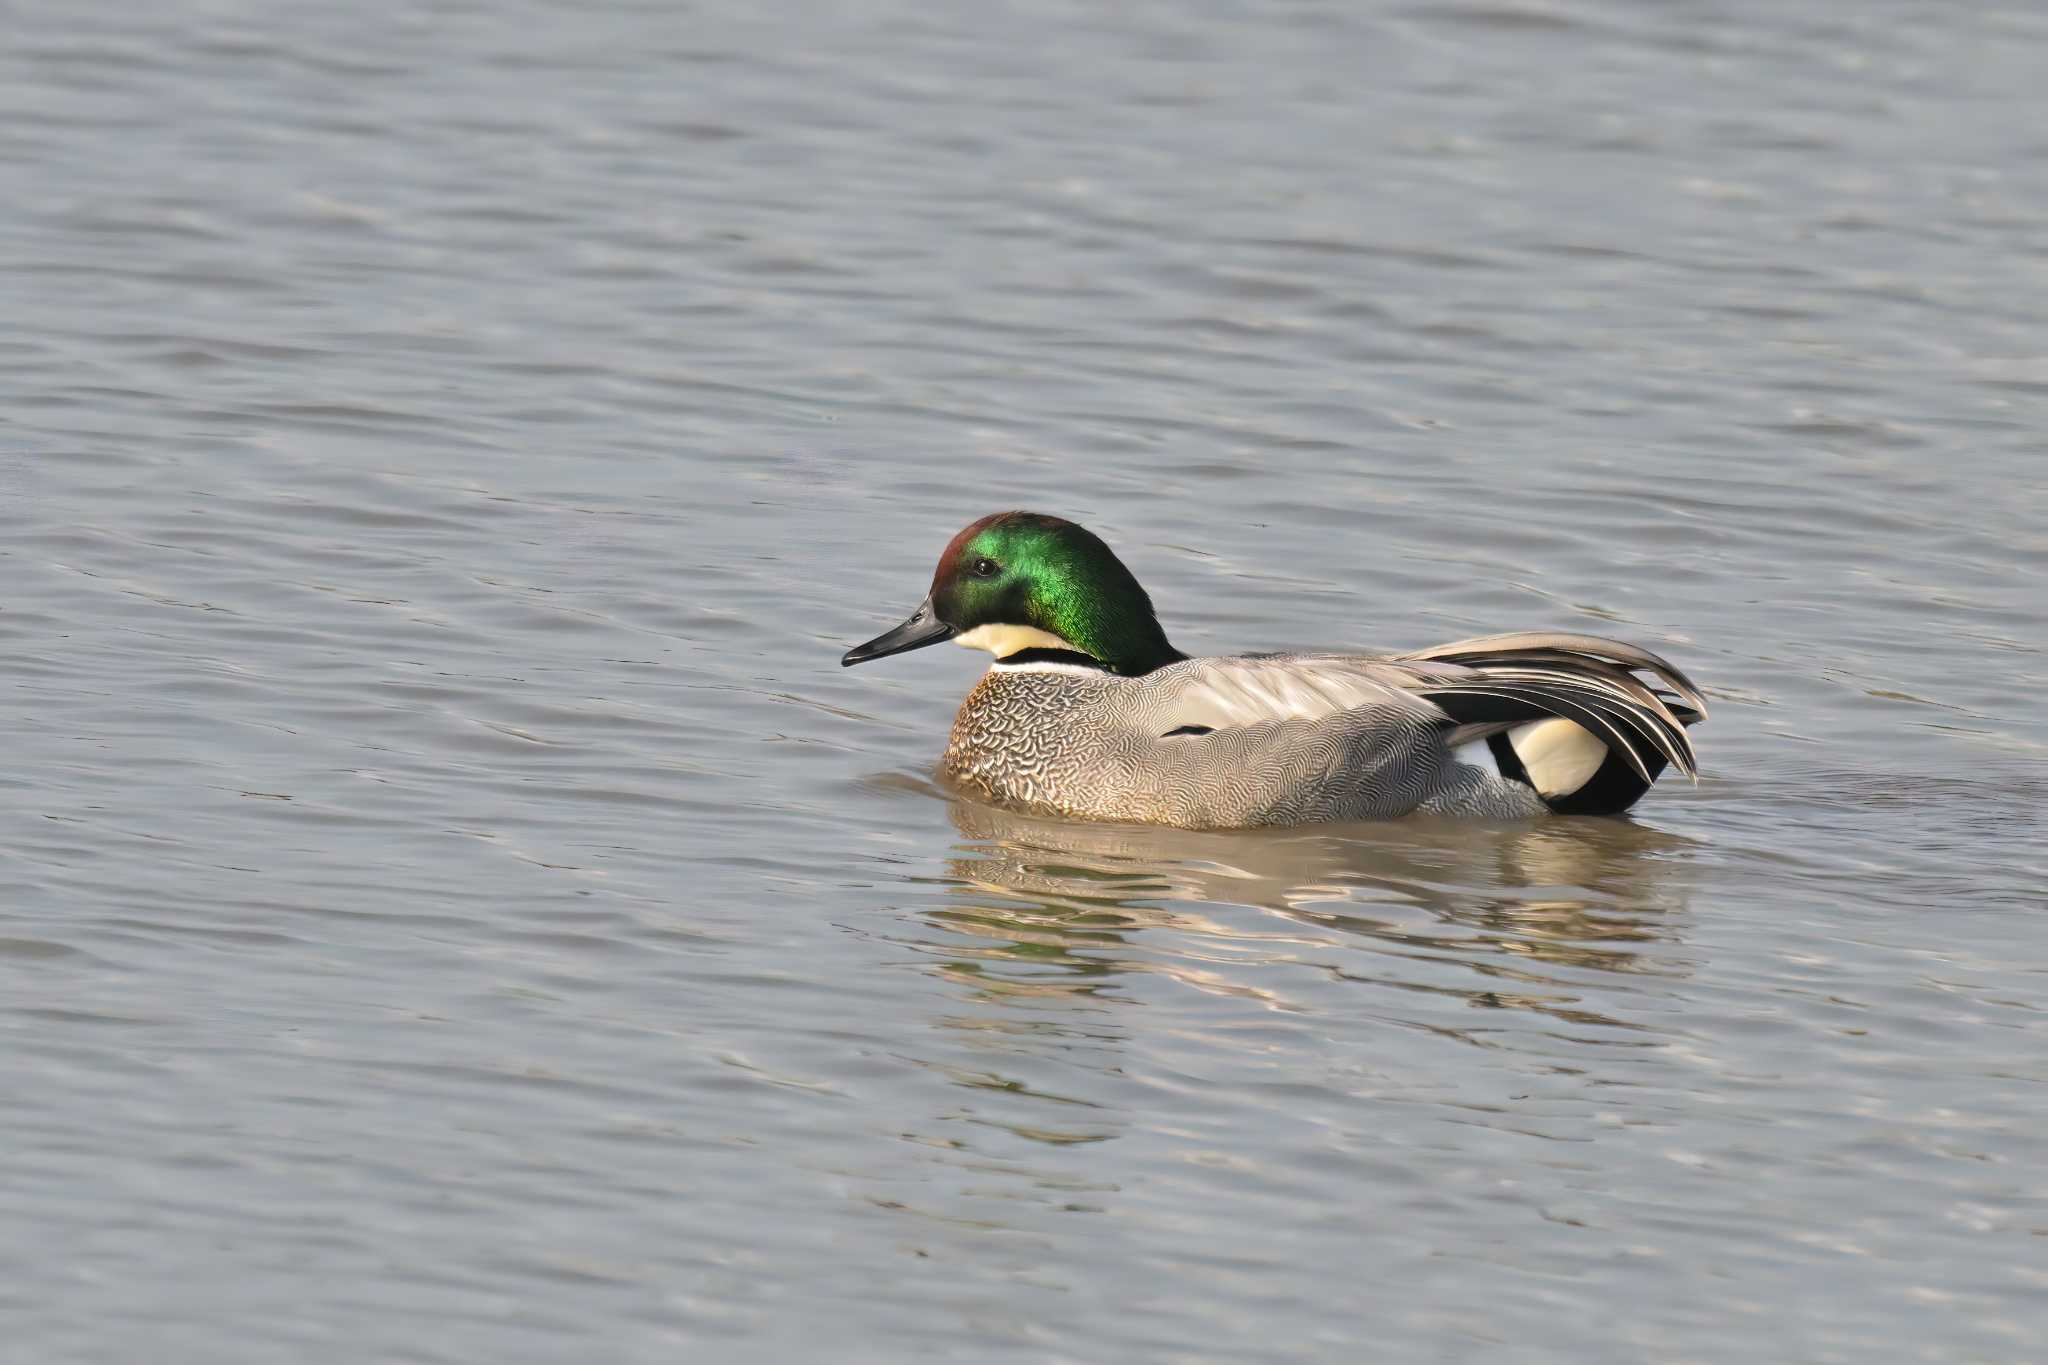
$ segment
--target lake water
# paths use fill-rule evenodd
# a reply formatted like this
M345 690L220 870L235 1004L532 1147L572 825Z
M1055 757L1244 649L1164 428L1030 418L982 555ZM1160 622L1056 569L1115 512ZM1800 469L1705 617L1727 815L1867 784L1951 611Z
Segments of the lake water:
M2028 6L1606 2L875 5L271 4L16 6L0 51L0 902L0 1311L11 1361L80 1361L2018 1361L2048 1329L2048 442L2048 14ZM1520 627L1608 633L1669 654L1710 692L1700 786L1667 780L1626 821L1358 826L1211 836L1031 820L949 800L928 775L977 660L945 649L843 672L837 655L910 609L959 524L1011 505L1075 517L1123 551L1185 649L1402 648Z

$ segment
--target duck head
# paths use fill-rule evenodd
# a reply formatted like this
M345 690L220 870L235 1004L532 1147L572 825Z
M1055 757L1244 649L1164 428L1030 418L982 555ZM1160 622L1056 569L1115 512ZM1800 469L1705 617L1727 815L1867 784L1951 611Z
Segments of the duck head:
M927 597L903 624L846 652L841 663L848 666L948 640L992 653L1000 661L1038 650L1074 657L1118 674L1137 675L1186 657L1169 645L1144 589L1104 542L1086 529L1057 517L1025 512L1005 512L982 518L956 534L941 555Z

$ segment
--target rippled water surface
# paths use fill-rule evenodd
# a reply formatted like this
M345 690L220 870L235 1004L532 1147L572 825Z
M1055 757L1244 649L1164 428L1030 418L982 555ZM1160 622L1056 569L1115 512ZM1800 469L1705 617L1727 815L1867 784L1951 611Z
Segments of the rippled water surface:
M0 51L0 1093L0 1298L10 1359L29 1361L1983 1361L2037 1359L2048 1316L2048 928L2042 921L2048 763L2048 19L2031 7L1632 2L878 5L269 4L16 6ZM1183 648L1412 647L1496 629L1589 629L1665 651L1708 687L1702 784L1665 783L1627 821L1363 826L1210 836L1031 820L949 800L928 773L975 660L949 649L842 672L836 656L915 604L944 539L973 515L1018 504L1082 519L1126 553Z

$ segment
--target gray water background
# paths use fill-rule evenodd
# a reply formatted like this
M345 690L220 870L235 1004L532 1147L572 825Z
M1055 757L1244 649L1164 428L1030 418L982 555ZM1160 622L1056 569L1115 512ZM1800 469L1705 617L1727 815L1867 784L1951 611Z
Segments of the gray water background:
M2048 1319L2048 930L2042 925L2048 615L2048 12L2033 6L1532 0L1434 4L218 4L6 5L0 88L0 1318L8 1361L1977 1361L2038 1359ZM911 607L956 526L1009 505L1082 519L1126 554L1182 648L1406 647L1505 628L1591 629L1666 651L1709 689L1701 785L1663 784L1632 820L1192 835L1027 820L949 801L926 777L975 660L945 649L842 672L836 655Z

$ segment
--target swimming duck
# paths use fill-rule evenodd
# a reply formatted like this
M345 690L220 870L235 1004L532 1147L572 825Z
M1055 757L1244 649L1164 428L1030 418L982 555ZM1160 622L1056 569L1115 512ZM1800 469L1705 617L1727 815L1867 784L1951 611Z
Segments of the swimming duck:
M903 624L844 653L846 667L946 641L989 651L994 663L963 701L940 768L958 787L991 802L1065 816L1211 829L1397 817L1416 812L1496 818L1621 812L1634 804L1667 765L1697 780L1696 758L1685 728L1705 718L1705 702L1688 677L1659 656L1626 643L1573 633L1525 632L1473 638L1397 656L1301 653L1191 658L1171 646L1141 585L1101 538L1068 520L1026 512L1005 512L975 520L945 546L926 598Z

